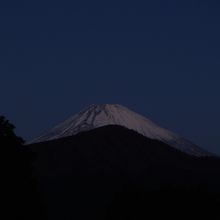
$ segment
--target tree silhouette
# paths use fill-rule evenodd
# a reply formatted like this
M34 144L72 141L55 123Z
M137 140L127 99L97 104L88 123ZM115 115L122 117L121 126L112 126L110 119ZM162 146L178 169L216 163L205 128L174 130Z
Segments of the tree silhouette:
M1 219L44 219L41 217L42 213L42 207L40 198L37 191L36 182L34 178L33 179L34 174L32 164L33 158L33 154L28 147L24 146L24 140L16 135L14 131L15 126L8 121L4 116L0 116L0 146L2 166L2 180L3 184L1 196L2 195L3 204L6 206L3 210L7 213L0 213L4 216L8 216Z
M16 135L14 132L15 126L8 121L4 116L0 116L0 142L1 146L7 145L15 146L22 145L24 142L24 140Z

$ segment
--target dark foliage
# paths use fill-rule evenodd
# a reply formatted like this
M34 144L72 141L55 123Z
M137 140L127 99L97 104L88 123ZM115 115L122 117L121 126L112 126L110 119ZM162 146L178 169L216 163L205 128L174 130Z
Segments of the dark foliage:
M25 141L21 138L16 136L14 132L15 126L8 121L4 116L0 116L0 140L1 146L7 145L11 145L12 147L6 149L9 150L15 150L11 148L14 148L16 146L22 145L24 142Z
M212 217L220 207L219 195L220 189L220 160L214 157L204 158L198 158L190 156L180 152L161 142L144 137L135 132L119 126L107 126L87 132L81 133L75 136L36 144L29 146L36 154L35 166L37 170L39 180L43 188L44 194L46 201L48 213L48 219L103 219L151 219L152 217L167 217L175 219L194 217Z
M0 138L1 162L1 181L2 185L1 198L3 205L0 218L3 219L39 219L39 217L43 216L43 208L37 188L36 182L33 177L33 173L32 164L33 156L31 152L24 146L24 142L22 138L16 136L14 132L15 127L7 120L2 116L0 116Z

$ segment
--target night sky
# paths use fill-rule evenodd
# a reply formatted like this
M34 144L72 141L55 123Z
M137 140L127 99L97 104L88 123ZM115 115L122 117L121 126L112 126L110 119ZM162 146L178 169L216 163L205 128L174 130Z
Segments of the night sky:
M220 0L205 0L201 1L185 0L172 1L168 0L138 1L54 1L9 1L0 2L0 112L16 125L18 134L29 140L91 104L108 103L116 103L124 105L165 127L193 141L202 147L220 154L220 104L219 100L220 90Z

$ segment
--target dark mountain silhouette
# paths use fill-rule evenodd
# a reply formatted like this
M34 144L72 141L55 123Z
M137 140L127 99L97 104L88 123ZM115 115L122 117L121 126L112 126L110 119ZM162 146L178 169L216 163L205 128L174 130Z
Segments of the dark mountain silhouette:
M190 217L210 217L217 212L220 204L220 160L216 157L194 157L177 150L162 142L147 138L136 132L120 126L111 125L80 133L74 136L34 144L27 146L34 153L35 157L34 166L36 170L38 180L43 193L48 214L48 219L134 219L146 219L152 215L156 217L160 216L173 218Z

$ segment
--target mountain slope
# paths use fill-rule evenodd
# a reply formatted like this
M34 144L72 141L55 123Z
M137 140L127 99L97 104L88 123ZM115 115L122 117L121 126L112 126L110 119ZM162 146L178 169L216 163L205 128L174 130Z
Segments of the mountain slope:
M32 143L41 142L57 139L64 137L71 136L81 132L91 130L100 127L108 125L119 125L133 130L149 138L162 141L163 142L169 144L169 145L189 154L199 156L204 156L209 154L209 153L187 140L165 129L160 127L148 119L120 105L114 105L105 104L101 105L93 105L86 109L71 117L64 122L58 125L48 132L40 137L35 139Z
M220 203L215 200L220 198L215 193L219 192L220 178L220 162L217 158L194 157L181 152L157 140L149 139L138 133L120 126L111 125L80 133L74 136L33 144L29 146L35 154L36 159L34 165L38 177L37 178L45 195L45 201L48 211L48 219L147 219L152 215L156 216L160 213L167 217L172 216L176 218L176 211L185 217L194 215L203 217L208 213L209 217L213 213L213 209Z

